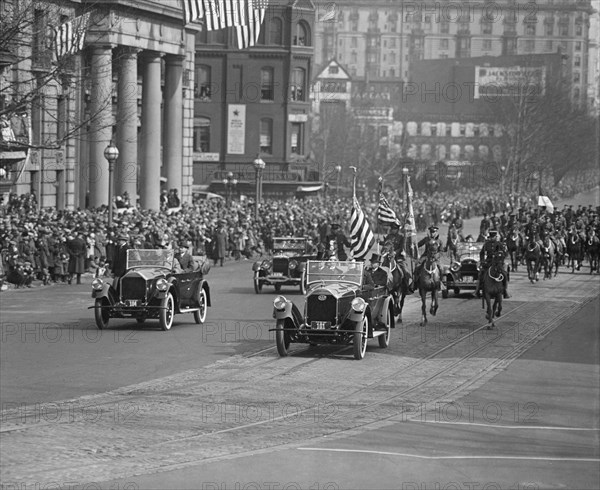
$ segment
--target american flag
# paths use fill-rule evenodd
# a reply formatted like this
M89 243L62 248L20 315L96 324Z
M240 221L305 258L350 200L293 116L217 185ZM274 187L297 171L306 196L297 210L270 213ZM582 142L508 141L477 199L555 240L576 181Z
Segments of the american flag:
M183 0L185 24L201 18L205 18L205 28L209 31L222 29L246 24L246 0Z
M246 9L247 19L247 23L236 27L237 43L239 49L244 49L255 45L259 39L261 27L264 20L268 4L268 0L246 0L247 10Z
M353 199L353 207L351 213L350 222L351 248L353 256L356 260L364 260L374 243L374 236L371 230L368 222L355 196Z
M379 202L377 214L379 222L383 224L395 224L400 225L400 222L395 212L393 211L386 198L382 195Z
M89 12L62 24L57 28L53 28L55 35L55 52L58 59L66 55L72 55L83 49L85 37L90 17L90 12Z
M414 216L413 203L413 191L410 182L410 177L407 177L407 196L408 212L405 225L406 236L416 236L416 225Z

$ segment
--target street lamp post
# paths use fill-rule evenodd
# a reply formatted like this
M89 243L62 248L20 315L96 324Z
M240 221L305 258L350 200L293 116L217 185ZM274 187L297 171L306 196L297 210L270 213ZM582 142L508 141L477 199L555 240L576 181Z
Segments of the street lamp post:
M113 176L114 168L119 155L119 151L117 147L113 144L112 139L109 144L104 151L104 156L109 163L108 190L109 194L108 199L108 228L112 227L113 221L113 185L114 187Z
M234 189L238 182L234 177L233 172L228 172L227 177L223 179L223 183L226 189L226 203L228 207L230 206Z
M259 213L259 205L262 199L262 172L266 166L265 162L258 156L253 162L253 165L255 169L256 173L256 188L255 211L255 217L258 221Z
M336 196L339 197L340 185L341 172L342 168L339 164L335 167L336 175L337 173L336 188Z

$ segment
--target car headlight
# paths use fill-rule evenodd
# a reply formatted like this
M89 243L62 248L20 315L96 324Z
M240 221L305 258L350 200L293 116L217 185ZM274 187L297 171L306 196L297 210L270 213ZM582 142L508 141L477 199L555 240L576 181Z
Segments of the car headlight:
M275 309L278 310L284 310L287 304L288 300L283 296L277 296L274 301L273 304Z
M352 309L357 313L361 313L365 310L366 306L366 302L361 298L356 298L352 300L351 305Z
M159 291L165 291L168 289L169 285L168 281L167 280L163 278L159 278L156 283L156 289Z
M460 268L460 264L456 262L455 262L451 265L450 269L454 272L460 271L459 270Z
M265 269L269 269L270 267L270 262L268 260L264 260L261 264L261 268Z
M289 267L290 269L294 269L298 266L298 262L295 260L291 260L289 263Z
M92 286L93 290L99 291L103 289L104 282L99 278L95 278L92 282Z

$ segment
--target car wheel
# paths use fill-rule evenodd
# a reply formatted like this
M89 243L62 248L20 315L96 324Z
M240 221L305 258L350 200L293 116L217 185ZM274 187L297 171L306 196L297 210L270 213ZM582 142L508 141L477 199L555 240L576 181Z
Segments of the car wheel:
M307 289L307 285L306 283L307 279L306 275L306 271L303 271L301 276L300 283L300 292L302 295L306 295Z
M355 328L355 332L353 342L353 347L354 355L355 359L359 360L363 359L366 353L368 329L368 318L366 313L362 321L363 322L358 322Z
M453 290L453 291L455 295L459 295L460 293L460 288L456 287Z
M164 331L170 330L173 322L174 312L175 314L174 299L172 293L168 292L166 296L161 303L161 308L159 311L159 322L162 329Z
M255 293L259 295L262 289L262 282L260 281L258 272L256 272L254 276L254 285Z
M109 306L108 298L99 298L95 300L95 321L98 329L102 330L107 327L109 322L110 316L108 309L101 307L105 306Z
M282 286L280 285L282 284L275 284L275 291L278 292L280 291Z
M200 288L198 296L198 305L199 309L193 313L195 322L198 324L201 324L205 322L207 313L207 299L206 292L204 288Z
M382 335L378 336L378 340L380 348L388 348L390 340L391 328L393 320L393 312L390 310L388 310L386 321L386 332Z
M288 350L290 343L289 336L286 332L280 329L285 328L286 324L285 318L277 321L276 326L277 329L275 333L277 350L281 358L282 357L286 357L288 354Z
M443 299L447 299L448 297L448 289L442 289L442 297Z

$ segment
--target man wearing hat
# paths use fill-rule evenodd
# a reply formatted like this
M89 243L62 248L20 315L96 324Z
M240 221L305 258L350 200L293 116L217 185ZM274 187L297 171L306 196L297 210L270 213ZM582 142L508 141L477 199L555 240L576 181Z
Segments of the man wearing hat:
M116 245L112 250L112 257L108 257L111 270L113 271L113 275L116 281L126 272L127 258L127 251L131 248L129 244L129 236L124 232L117 234Z
M506 257L507 253L506 245L499 241L499 234L497 230L490 230L489 235L480 252L480 269L476 289L476 293L477 297L481 297L481 289L483 282L483 275L491 265L494 255L499 252L503 253L503 257ZM503 278L504 291L503 296L506 299L510 297L507 288L507 274L504 268L503 259L500 265Z
M347 238L341 229L340 223L331 223L331 234L326 237L326 243L329 244L333 241L336 248L336 255L339 261L347 261L347 254L344 247L351 247L351 245Z
M487 233L491 226L491 222L490 221L487 217L487 213L483 212L483 217L480 223L480 229L479 231L480 237L484 237L488 234Z
M388 286L388 284L391 280L390 276L387 271L380 267L381 265L381 256L375 253L373 253L370 259L371 268L369 272L374 286Z
M425 247L424 251L419 260L414 272L415 284L420 274L421 269L425 261L429 255L433 256L437 262L436 267L438 268L440 281L440 289L441 287L441 278L443 277L441 268L439 264L439 254L443 247L442 242L439 237L439 228L436 226L430 226L428 229L428 235L419 241L417 245L419 247L423 246Z

